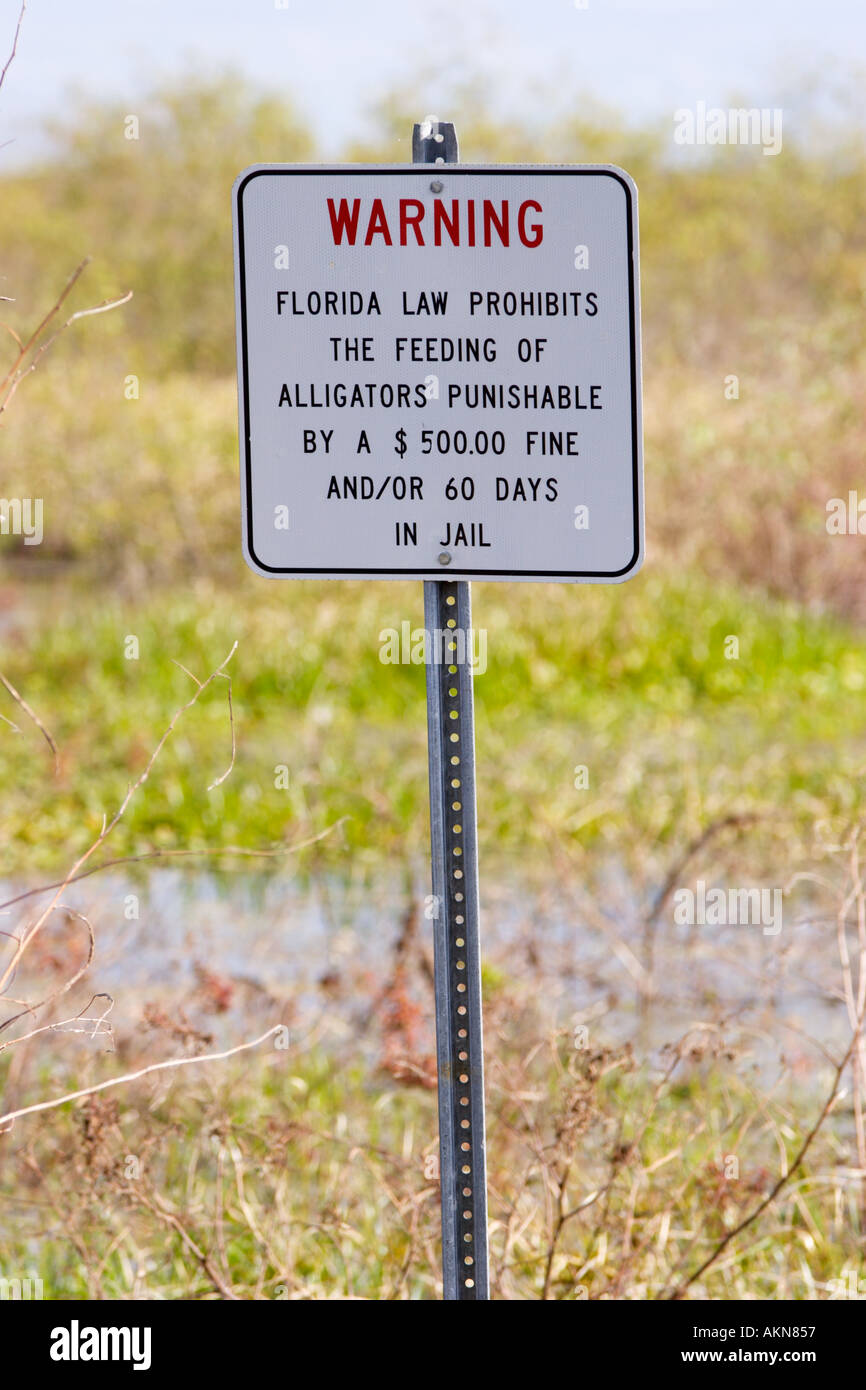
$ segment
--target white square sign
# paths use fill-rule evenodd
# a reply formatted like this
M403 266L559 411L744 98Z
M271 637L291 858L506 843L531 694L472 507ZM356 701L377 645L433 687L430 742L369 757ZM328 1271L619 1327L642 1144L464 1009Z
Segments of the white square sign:
M252 569L272 577L342 577L615 582L639 569L643 548L637 192L629 176L615 167L423 165L330 167L264 164L241 173L233 188L244 554Z

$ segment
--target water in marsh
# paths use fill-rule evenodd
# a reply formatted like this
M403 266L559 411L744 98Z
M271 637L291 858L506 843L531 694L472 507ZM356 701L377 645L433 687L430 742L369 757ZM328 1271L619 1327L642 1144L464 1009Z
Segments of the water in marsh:
M357 1034L362 1050L381 995L393 973L396 944L403 942L407 984L432 1030L432 923L424 917L426 887L420 873L411 888L396 881L376 888L331 877L304 880L282 873L206 873L160 868L138 879L107 871L64 891L63 903L86 916L95 931L96 957L76 991L72 1013L95 991L112 996L115 1027L131 1029L147 1008L181 1012L196 998L209 1004L209 1031L222 1042L238 1041L259 1018L266 1028L280 1007L288 1007L293 1028L325 1045ZM835 925L807 917L783 922L779 931L755 925L677 926L669 904L649 929L625 876L617 869L593 897L578 897L558 884L542 890L516 880L491 879L483 886L483 949L488 989L507 989L512 999L534 1001L545 1022L571 1028L586 1023L599 1043L633 1042L638 1055L648 1057L696 1023L734 1028L762 1071L784 1067L805 1082L845 1038L847 1021L841 996ZM20 983L37 996L45 971L64 968L58 921ZM6 931L19 931L41 897L5 908ZM87 928L72 916L62 922L63 939L83 953ZM22 889L9 882L1 887L4 902Z

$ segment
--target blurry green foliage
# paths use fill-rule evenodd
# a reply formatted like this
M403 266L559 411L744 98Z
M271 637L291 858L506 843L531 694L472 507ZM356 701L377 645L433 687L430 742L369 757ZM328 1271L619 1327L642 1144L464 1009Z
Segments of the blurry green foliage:
M80 326L96 351L121 344L129 370L160 374L180 370L229 372L234 354L231 209L231 184L243 167L260 161L306 161L313 155L311 138L287 102L254 93L240 78L228 75L217 81L191 79L182 86L159 89L135 105L139 139L126 139L128 107L81 106L62 130L54 130L56 153L49 165L5 180L2 192L4 271L18 311L9 318L25 324L52 301L75 264L89 254L93 259L75 306L88 294L93 302L132 288L135 298L121 315Z
M73 267L86 254L95 258L79 293L97 300L132 288L136 297L124 313L80 328L89 348L122 347L130 371L231 373L234 363L230 190L237 173L252 162L307 162L317 157L312 137L287 100L263 96L234 74L216 80L192 76L183 84L159 88L136 104L140 138L125 139L127 108L81 105L53 135L55 154L42 167L3 179L0 211L7 292L17 299L9 320L19 329L51 301ZM866 157L861 137L816 152L787 137L780 157L768 158L757 148L716 147L698 157L673 145L670 126L629 129L614 112L575 93L573 115L555 115L528 126L497 116L492 94L469 75L458 76L449 112L459 131L461 158L468 162L614 162L628 169L640 185L645 340L648 352L682 361L729 358L756 336L779 339L788 324L841 312L841 343L849 342L866 306ZM352 141L347 159L408 161L419 83L414 80L385 99L374 114L372 135Z

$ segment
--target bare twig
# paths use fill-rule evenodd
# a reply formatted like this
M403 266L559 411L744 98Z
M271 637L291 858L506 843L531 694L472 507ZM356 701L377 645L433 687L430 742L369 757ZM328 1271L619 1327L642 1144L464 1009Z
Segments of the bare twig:
M25 368L20 365L28 349L24 347L19 354L12 372L8 375L3 384L4 389L9 382L5 397L0 404L0 416L4 413L25 377L35 371L42 357L67 328L79 319L105 312L123 305L134 296L131 290L121 297L113 300L107 300L98 305L88 309L78 311L70 316L57 331L38 346L29 364ZM48 316L52 316L58 306Z
M316 834L292 845L268 849L253 849L231 845L210 848L178 849L158 849L134 855L116 857L89 868L76 875L45 885L27 890L0 904L0 910L5 910L31 897L79 882L93 875L121 865L139 863L158 858L179 858L225 856L235 856L261 858L278 857L298 852L324 839L347 820L349 816L343 816Z
M84 924L88 933L88 950L86 958L76 971L64 984L35 1004L26 1003L23 1009L0 1024L0 1032L11 1026L27 1013L35 1016L36 1012L64 995L82 978L89 968L93 960L95 952L95 937L92 925L85 916L64 904L57 904L64 910ZM0 1051L11 1044L0 1044ZM21 1041L17 1037L14 1041Z
M270 1028L258 1038L238 1045L225 1051L197 1056L171 1059L149 1065L143 1069L125 1074L56 1098L19 1109L0 1116L0 1127L4 1128L26 1115L51 1109L119 1085L124 1085L140 1079L150 1074L191 1065L224 1060L232 1056L259 1046L280 1031L282 1025L277 1024Z
M109 995L99 994L91 997L89 1002L79 1014L58 1022L41 1026L6 1042L0 1046L0 1051L46 1032L88 1032L90 1037L94 1037L101 1033L112 1033L111 1025L105 1023L105 1019L113 1006L114 1000ZM109 1005L102 1014L95 1017L88 1016L87 1010L96 998L109 1000Z
M0 682L11 696L41 732L53 755L55 775L59 767L59 757L57 745L51 734L37 714L4 674L0 671ZM16 725L11 726L17 729Z
M792 1163L781 1175L765 1198L744 1218L721 1239L707 1258L685 1279L670 1292L666 1291L660 1297L667 1301L677 1301L683 1298L686 1292L720 1257L731 1243L761 1216L766 1209L771 1206L802 1164L821 1128L836 1102L842 1077L858 1043L859 1029L854 1035L843 1057L836 1068L831 1089L814 1124L806 1136ZM862 1028L863 1020L862 1014L859 1023Z
M0 383L0 392L4 389L13 377L24 358L38 340L41 334L62 306L77 281L89 263L89 257L85 257L79 264L69 278L64 288L53 305L40 322L27 341L22 345L18 356L7 374Z
M221 785L230 775L235 765L236 749L236 740L232 699L232 687L230 678L226 677L228 684L227 696L231 737L231 756L229 765L223 773L208 787L208 791L212 791Z
M231 736L231 759L228 767L215 781L208 786L207 790L211 791L220 786L230 775L234 767L236 755L236 740L233 714L232 691L231 677L220 671L220 676L227 681L228 689L228 705ZM197 687L201 690L201 683L195 675L179 662L174 661L175 665L194 681Z
M7 72L16 55L17 49L17 45L23 19L26 7L26 0L22 0L11 51L0 73L0 88L2 88Z
M709 842L726 829L734 828L739 829L767 818L757 813L730 813L712 822L696 837L689 843L670 869L645 917L645 925L649 926L656 922L675 887L681 880L689 863Z
M19 942L15 952L0 977L0 994L4 991L24 955L44 925L66 886L74 879L78 872L112 832L121 819L134 795L147 779L164 746L183 714L191 708L207 688L219 675L224 674L224 668L233 655L237 647L236 641L227 656L203 683L198 683L196 691L190 699L176 711L155 747L142 773L130 786L111 820L104 817L101 831L88 848L75 862L50 902Z
M177 1232L186 1246L195 1256L202 1268L217 1290L227 1300L238 1300L238 1296L224 1280L209 1258L185 1228L176 1214L168 1210L155 1191L150 1197L130 1185L124 1189L129 1198L146 1207L160 1220Z

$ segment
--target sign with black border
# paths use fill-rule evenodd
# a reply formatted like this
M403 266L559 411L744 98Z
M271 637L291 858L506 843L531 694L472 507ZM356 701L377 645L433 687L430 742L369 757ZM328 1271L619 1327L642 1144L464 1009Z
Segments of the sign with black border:
M626 172L611 166L259 165L242 172L233 191L244 554L253 570L268 577L307 577L619 582L635 574L643 559L640 333L636 189Z

